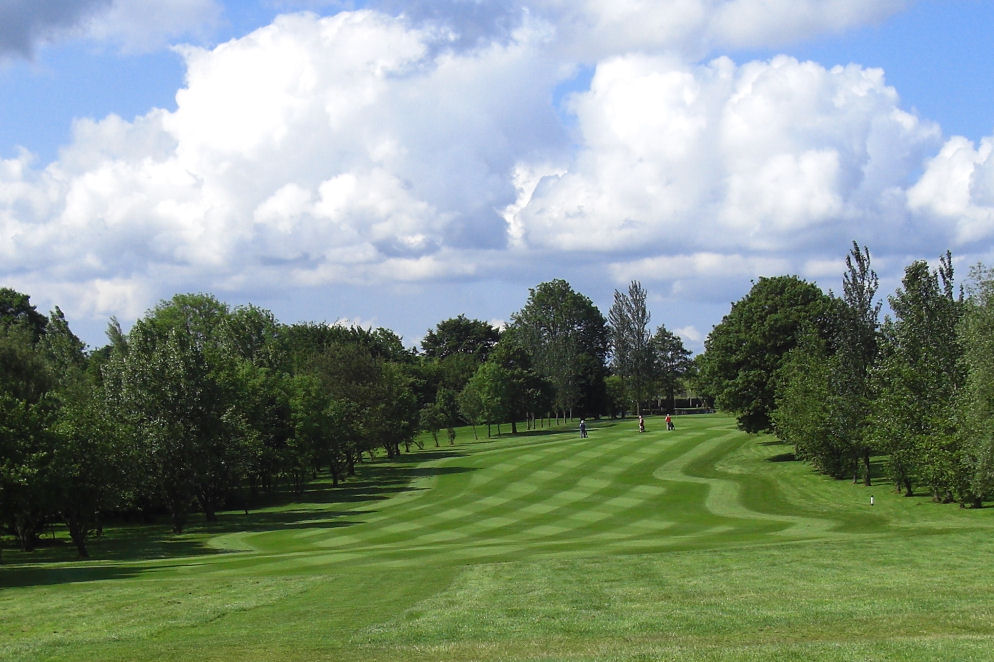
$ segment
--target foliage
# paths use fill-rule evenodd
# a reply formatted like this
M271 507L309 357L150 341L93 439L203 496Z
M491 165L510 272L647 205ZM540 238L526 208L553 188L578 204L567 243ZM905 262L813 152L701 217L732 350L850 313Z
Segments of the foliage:
M961 485L953 408L963 377L959 361L961 353L956 331L963 303L954 296L951 258L947 252L936 271L931 271L925 261L916 261L907 267L901 286L889 301L895 317L884 322L881 357L875 374L877 394L872 420L878 445L889 454L890 473L895 485L910 494L916 482L927 486L936 500L951 501Z
M588 297L574 291L566 281L559 279L543 283L532 289L524 307L512 316L512 327L518 335L517 342L527 351L536 372L552 384L554 395L553 406L563 414L571 414L574 409L597 414L603 409L605 365L608 345L608 331L604 318Z
M837 478L852 476L854 481L862 474L864 484L870 485L870 457L873 446L869 425L870 411L875 394L871 385L870 370L877 358L879 302L874 301L879 279L871 268L869 251L854 242L846 261L842 298L829 297L828 327L806 329L798 347L791 351L778 373L777 397L774 426L779 437L795 445L797 456L810 460L816 469Z
M461 314L456 317L439 322L435 328L427 332L421 343L422 353L431 359L442 360L455 355L471 356L479 363L486 360L490 352L496 344L500 335L498 330L490 324L480 320L470 319Z
M690 351L686 349L680 337L668 330L664 325L660 325L651 339L651 348L654 353L658 388L667 395L668 411L672 412L675 408L675 393L680 380L691 371L693 364Z
M713 330L706 340L701 378L710 392L714 394L717 406L735 413L740 427L749 433L771 430L771 416L775 406L775 375L789 351L795 347L805 327L811 325L823 336L829 333L829 298L814 285L794 276L760 277L747 295L732 305L731 310Z
M613 303L608 316L609 336L611 351L611 366L613 373L621 378L635 406L636 413L641 412L641 403L647 400L652 394L652 389L657 373L654 347L651 342L649 328L650 314L647 307L647 292L638 281L632 281L626 294L615 289Z
M802 335L796 347L789 351L777 372L776 407L771 418L778 438L794 446L796 457L811 462L816 469L837 478L846 474L848 466L844 464L844 452L840 454L832 423L832 411L827 404L832 401L832 376L834 369L834 359L829 354L826 341L815 332L810 331Z
M37 342L45 332L47 322L45 317L37 312L36 308L30 303L30 296L3 286L0 290L0 327L7 328L14 326L23 328L30 334L32 343Z
M960 459L963 473L959 497L962 504L978 507L984 498L989 498L994 492L994 430L990 427L994 416L994 271L977 265L971 272L970 292L957 332L962 348L962 367L965 373L962 391L955 401L961 449Z

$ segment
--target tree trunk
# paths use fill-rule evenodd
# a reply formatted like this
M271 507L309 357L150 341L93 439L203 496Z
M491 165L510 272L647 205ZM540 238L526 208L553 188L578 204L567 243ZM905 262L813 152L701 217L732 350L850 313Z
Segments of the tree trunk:
M871 486L872 483L870 457L870 452L869 448L862 449L863 473L865 486Z
M77 549L79 559L85 559L90 558L86 547L87 531L88 527L75 516L68 516L64 518L70 537Z

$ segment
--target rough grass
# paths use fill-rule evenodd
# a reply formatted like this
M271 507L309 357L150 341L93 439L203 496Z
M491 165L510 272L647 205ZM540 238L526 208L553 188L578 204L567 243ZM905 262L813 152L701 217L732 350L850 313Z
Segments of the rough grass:
M399 462L366 465L359 479L340 489L318 484L303 501L250 514L224 513L220 522L176 537L161 529L115 529L93 547L94 561L71 563L68 545L54 546L30 557L5 549L0 581L0 660L644 660L667 659L726 660L987 660L994 647L993 510L967 510L896 496L884 484L868 488L818 477L770 438L742 435L727 416L680 417L673 433L653 418L642 435L633 421L595 423L587 440L570 431L541 431L485 441L463 431L455 447L428 448Z

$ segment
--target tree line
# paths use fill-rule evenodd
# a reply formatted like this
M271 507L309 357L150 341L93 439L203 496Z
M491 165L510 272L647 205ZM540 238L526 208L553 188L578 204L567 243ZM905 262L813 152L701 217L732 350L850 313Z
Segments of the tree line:
M429 433L437 447L442 430L451 445L459 425L519 427L641 408L651 398L672 397L678 381L692 369L690 355L678 338L661 325L650 338L645 290L635 281L625 293L617 292L608 321L587 297L561 279L539 284L505 329L463 315L443 321L425 334L420 350L406 347L394 331L311 323L281 324L270 311L251 305L231 307L209 294L179 294L154 306L126 332L114 317L107 326L108 345L89 351L73 332L58 306L45 318L30 302L29 295L0 287L0 531L12 535L23 550L32 550L45 526L62 523L81 557L88 557L87 542L109 519L166 517L174 532L182 532L196 512L211 522L222 509L252 509L282 489L299 496L318 475L328 476L335 487L355 474L357 464L376 456L397 457Z
M875 457L883 465L883 477L905 496L924 491L937 501L977 507L994 496L994 433L990 428L994 397L994 271L979 264L971 269L966 286L956 287L951 253L942 254L935 269L920 259L907 266L900 286L888 299L890 312L881 320L878 277L871 266L870 251L854 242L846 261L841 296L822 292L817 286L794 276L760 278L712 331L697 361L700 387L711 394L719 407L735 413L740 428L750 432L770 431L794 447L796 455L824 474L870 485Z

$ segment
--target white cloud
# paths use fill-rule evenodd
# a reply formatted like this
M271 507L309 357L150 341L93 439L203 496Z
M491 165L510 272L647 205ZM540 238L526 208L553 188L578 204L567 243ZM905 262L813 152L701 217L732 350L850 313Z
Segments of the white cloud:
M211 34L221 22L223 10L219 0L158 0L151 2L144 0L113 0L107 11L94 14L81 27L86 38L101 42L109 42L117 45L126 52L146 52L159 49L180 38L204 38Z
M526 202L519 201L514 225L531 246L652 254L678 240L681 251L821 249L828 240L857 236L863 224L872 221L877 228L904 223L908 214L902 211L903 188L925 155L939 143L939 128L901 110L896 92L884 83L882 71L853 66L830 68L785 57L738 66L723 57L698 67L665 57L627 56L599 64L589 91L576 94L573 105L583 146L561 176L545 178Z
M956 243L964 246L980 248L977 244L988 243L994 236L994 138L990 137L983 139L978 147L963 137L952 137L943 146L939 154L930 160L922 177L908 192L908 205L914 212L938 217L955 228Z
M0 57L9 56L31 57L39 46L78 39L111 44L126 52L147 52L159 49L179 38L206 37L220 24L222 8L218 0L158 0L151 2L144 0L5 0L0 6Z
M994 199L992 141L943 140L937 126L906 111L881 71L854 66L830 68L785 57L739 65L725 57L694 65L688 55L722 46L794 38L878 20L906 4L849 2L797 3L702 0L603 3L542 0L528 12L512 1L474 17L472 43L456 39L438 24L369 11L281 16L270 25L213 48L181 47L188 73L174 112L156 109L130 121L116 116L79 120L57 161L39 170L26 152L0 162L0 258L29 293L43 291L74 315L129 317L179 290L291 291L300 288L560 277L570 268L601 289L637 278L659 289L665 301L722 301L751 277L791 273L820 278L845 254L853 237L874 247L873 236L886 236L898 254L939 253L949 242L973 250L992 234ZM590 52L600 57L590 87L569 97L565 125L553 106L554 90ZM108 39L135 14L118 3L100 34ZM210 3L184 2L183 26ZM504 21L499 40L484 38L487 20ZM683 324L682 337L699 344L698 326ZM729 17L747 8L759 12L738 23Z
M612 2L597 0L534 0L530 2L497 2L486 14L459 9L488 3L445 3L457 6L451 11L464 20L456 24L477 35L489 21L490 36L500 36L515 13L527 13L551 24L557 33L557 48L572 59L593 62L619 54L638 52L665 52L697 59L719 50L731 48L777 47L803 39L878 22L910 5L910 0L728 0L616 0ZM437 16L437 12L413 9L435 2L403 2L413 16Z

